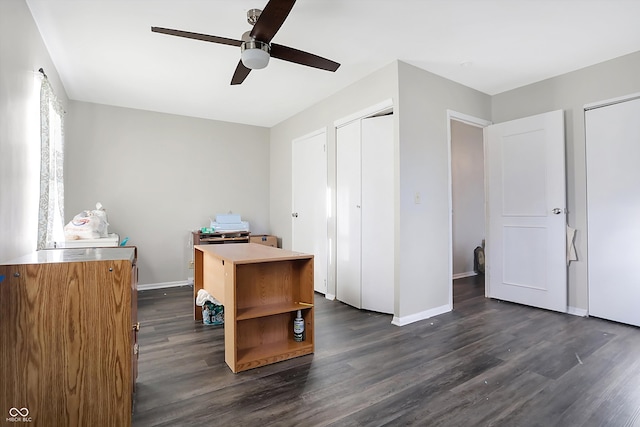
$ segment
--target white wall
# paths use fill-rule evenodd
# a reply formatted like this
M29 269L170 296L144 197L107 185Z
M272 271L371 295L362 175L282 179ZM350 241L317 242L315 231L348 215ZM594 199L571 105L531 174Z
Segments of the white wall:
M39 98L40 76L37 70L43 67L59 99L66 105L67 101L66 94L27 6L24 0L0 0L0 228L2 235L0 242L0 262L8 261L36 250L39 189L39 158L40 154L39 111Z
M466 124L452 119L451 124L451 155L453 230L453 267L452 271L454 275L468 275L474 271L474 249L482 244L482 240L485 239L485 205L483 132L482 128Z
M66 136L65 179L65 210L67 222L80 211L93 208L98 200L106 208L111 231L130 238L129 243L138 247L140 284L183 281L194 274L187 267L192 257L192 249L189 245L190 230L209 225L209 219L220 213L235 212L250 223L252 233L269 233L269 132L266 128L73 101L69 105Z
M577 229L576 242L578 261L571 263L568 276L568 304L571 310L580 313L586 311L588 304L587 283L586 192L584 114L583 109L584 104L617 97L632 93L640 92L640 51L616 59L497 95L492 98L492 119L496 123L563 108L565 117L568 221L571 226Z

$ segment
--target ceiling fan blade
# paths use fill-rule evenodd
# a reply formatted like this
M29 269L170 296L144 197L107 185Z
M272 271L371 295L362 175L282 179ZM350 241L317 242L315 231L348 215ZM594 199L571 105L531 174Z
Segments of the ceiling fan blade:
M231 81L231 85L238 85L242 83L246 78L250 72L251 70L243 65L242 61L240 60L237 66Z
M271 57L311 67L334 72L340 67L340 64L331 60L306 52L282 45L275 44L271 44Z
M276 33L280 28L289 14L296 0L270 0L264 8L261 13L250 34L250 36L262 42L269 43Z
M151 31L170 35L210 42L234 46L240 46L243 41L222 37L209 35L178 30L159 27L151 27Z

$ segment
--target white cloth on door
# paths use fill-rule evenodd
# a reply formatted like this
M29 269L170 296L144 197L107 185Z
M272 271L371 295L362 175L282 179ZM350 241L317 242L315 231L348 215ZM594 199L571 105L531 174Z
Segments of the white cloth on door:
M577 261L578 259L575 246L575 242L574 242L576 230L568 225L566 226L567 246L567 267L571 261Z

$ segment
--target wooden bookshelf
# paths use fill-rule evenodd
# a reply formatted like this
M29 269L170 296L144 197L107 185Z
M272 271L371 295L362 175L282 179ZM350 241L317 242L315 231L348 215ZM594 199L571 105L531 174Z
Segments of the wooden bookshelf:
M194 295L203 288L224 305L225 319L225 361L234 373L314 352L313 281L313 255L299 253L253 243L240 243L231 245L195 245ZM301 343L293 340L293 323L297 310L301 310L305 325L305 337ZM202 309L196 306L194 310L194 318L198 319L197 313Z
M255 318L259 318L272 315L285 313L296 312L299 310L304 310L310 308L310 304L295 302L296 303L284 304L274 304L262 306L255 306L237 310L237 320L245 320Z

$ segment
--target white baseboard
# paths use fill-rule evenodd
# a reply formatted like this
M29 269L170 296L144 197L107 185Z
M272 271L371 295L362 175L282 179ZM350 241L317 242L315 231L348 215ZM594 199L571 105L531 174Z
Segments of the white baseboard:
M139 285L137 287L138 291L142 291L146 290L157 289L184 286L189 286L193 285L193 282L189 282L188 280L186 281L165 282L159 283L155 283Z
M331 294L327 293L326 295L325 293L325 298L329 300L333 300L332 301L336 299L336 296L333 294Z
M459 273L455 274L452 275L452 279L457 279L475 276L478 274L474 271L470 271L470 272Z
M430 318L451 311L451 308L448 304L408 316L400 317L394 316L391 324L398 326L403 326L412 323Z
M587 317L589 312L585 309L578 308L570 306L568 306L567 309L567 313L569 314L578 316L583 317Z

